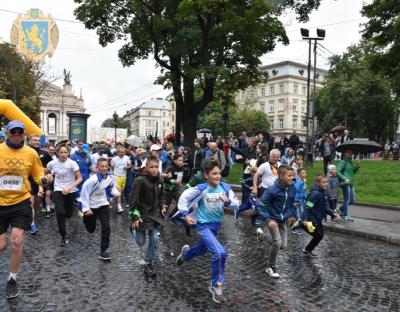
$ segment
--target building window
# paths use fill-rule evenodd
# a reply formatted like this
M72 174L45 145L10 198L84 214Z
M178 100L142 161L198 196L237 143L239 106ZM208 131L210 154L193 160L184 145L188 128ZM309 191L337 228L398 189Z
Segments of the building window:
M163 117L166 117L166 112L164 110L163 115Z
M283 99L279 99L278 111L284 111L284 104L285 100Z
M305 113L306 112L306 108L307 104L305 100L303 100L302 103L302 108L301 109L302 113Z
M175 110L175 106L173 102L172 105L172 110Z
M272 118L270 119L269 120L270 124L270 128L273 129L274 129L274 119Z
M293 121L292 125L293 129L297 129L297 119L293 119Z
M283 129L283 125L284 123L283 118L281 118L277 121L279 121L279 129Z
M260 110L265 113L265 102L263 101L259 103L260 107Z
M279 90L280 94L284 94L284 84L280 84L279 86Z
M163 121L163 127L166 127L166 121Z
M270 88L270 94L271 96L275 95L274 85L271 85Z
M269 103L269 112L272 113L274 112L274 100L270 100Z
M302 123L301 128L304 129L306 128L306 119L304 119L306 118L302 119Z
M256 90L255 89L251 89L250 92L250 97L252 98L256 96Z
M302 94L305 95L306 95L306 91L307 89L306 85L303 84L302 87Z
M261 96L265 96L265 87L262 87L261 90Z
M152 116L152 112L150 111L148 111L148 116Z
M57 130L57 117L54 113L50 113L48 116L48 125L47 123L48 129L48 134L56 134Z
M175 115L173 113L171 120L172 118L172 122L175 122Z
M298 110L298 99L293 99L293 112L297 112Z
M298 85L296 82L293 86L293 92L294 94L298 94Z

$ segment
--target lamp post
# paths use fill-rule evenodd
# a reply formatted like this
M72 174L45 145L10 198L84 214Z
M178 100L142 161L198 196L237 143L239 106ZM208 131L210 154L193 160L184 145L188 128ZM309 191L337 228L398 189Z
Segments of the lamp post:
M114 125L114 146L117 142L117 130L118 114L117 115L116 110L113 115Z
M306 148L305 152L307 164L313 166L313 161L315 126L314 128L315 120L315 102L316 68L316 59L317 45L317 41L324 40L326 31L323 29L317 29L317 37L309 37L309 30L305 28L300 28L303 41L304 40L308 40L309 46L308 66L307 81L307 101L306 124ZM311 44L314 40L314 62L313 85L313 102L311 106L310 97L311 73ZM312 123L311 132L311 141L310 138L309 129L310 119Z

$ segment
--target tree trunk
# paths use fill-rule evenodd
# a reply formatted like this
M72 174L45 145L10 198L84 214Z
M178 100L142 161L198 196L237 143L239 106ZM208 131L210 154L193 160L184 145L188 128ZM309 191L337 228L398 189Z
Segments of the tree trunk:
M198 116L196 112L195 113L194 103L185 103L185 106L183 112L183 125L184 141L184 145L192 147L194 143L194 140L197 136L196 131Z

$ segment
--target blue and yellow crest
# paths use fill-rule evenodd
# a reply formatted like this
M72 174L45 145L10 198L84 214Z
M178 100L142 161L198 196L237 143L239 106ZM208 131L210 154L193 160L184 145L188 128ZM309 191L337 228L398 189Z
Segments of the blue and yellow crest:
M11 33L11 42L16 45L17 49L29 58L36 62L41 63L44 61L46 55L51 57L58 43L58 37L59 35L57 26L54 20L50 15L45 17L42 12L37 9L31 9L26 15L20 15L15 21Z

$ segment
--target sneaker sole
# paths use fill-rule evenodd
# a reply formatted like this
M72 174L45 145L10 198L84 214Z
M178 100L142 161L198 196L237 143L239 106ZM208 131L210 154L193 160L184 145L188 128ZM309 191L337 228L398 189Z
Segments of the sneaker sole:
M179 260L182 256L183 258L183 253L185 249L191 247L188 245L184 245L181 250L181 252L178 256L176 260L176 265L178 265L178 266L183 264L184 262L183 260L182 263L178 263L178 258Z
M110 257L108 258L103 257L99 256L99 259L105 261L111 261L111 258Z
M17 294L11 296L7 296L7 299L11 299L15 298L19 296L19 292L18 290Z
M221 304L226 302L226 298L224 301L219 301L215 299L214 295L214 291L213 291L211 286L209 286L209 292L211 293L213 301L217 303Z

